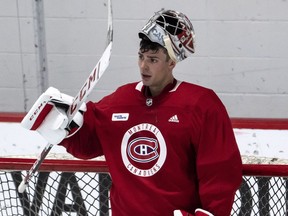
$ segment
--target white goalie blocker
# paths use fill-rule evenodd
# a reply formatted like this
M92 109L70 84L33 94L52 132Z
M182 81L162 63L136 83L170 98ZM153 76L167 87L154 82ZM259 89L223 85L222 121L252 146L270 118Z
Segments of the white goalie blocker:
M73 102L74 98L66 94L61 93L57 88L50 87L40 96L26 115L21 122L21 126L29 130L34 130L38 132L41 136L51 144L57 144L61 142L65 137L73 135L77 131L78 131L83 124L83 114L86 110L86 104L83 102L80 108L73 118L70 124L68 117L66 113L68 109Z

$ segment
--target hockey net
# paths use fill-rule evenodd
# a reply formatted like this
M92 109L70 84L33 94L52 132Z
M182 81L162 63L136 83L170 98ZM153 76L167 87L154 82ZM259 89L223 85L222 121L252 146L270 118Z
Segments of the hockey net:
M70 158L60 159L53 156L55 159L46 159L40 168L39 172L33 177L24 193L18 193L17 188L25 174L26 170L30 169L36 159L28 158L0 158L0 216L17 216L21 215L28 216L63 216L67 215L88 216L106 216L111 215L109 196L109 190L111 185L111 181L108 168L104 159L84 161L82 160L73 160ZM287 161L283 159L247 156L243 156L243 180L240 188L236 193L231 215L236 216L257 215L261 216L272 215L286 215L288 210L287 202L288 196L288 168ZM234 126L239 128L248 127L249 120L245 119L242 123L242 120L232 121ZM288 125L285 120L284 126L277 125L278 129L287 129ZM262 123L267 127L271 128L271 123ZM263 126L254 123L254 127L261 128Z
M48 216L62 216L66 215L89 216L100 216L109 215L109 190L111 182L105 161L100 160L96 161L65 160L51 159L45 160L39 171L31 180L24 193L19 193L17 189L25 174L25 170L29 170L34 163L34 159L20 158L0 158L0 215L6 216L17 216L21 215L30 216Z
M29 185L24 193L18 193L17 189L24 176L26 170L32 166L34 160L30 159L1 158L0 163L0 215L7 216L17 216L21 215L30 216L63 216L67 215L88 216L106 216L111 215L109 199L109 191L111 184L111 180L109 176L109 171L104 161L53 160L49 159L44 161L39 172L33 177ZM288 174L288 165L256 164L243 165L244 173L242 184L236 194L231 215L257 215L261 216L268 215L286 215L287 209L286 198L287 200Z

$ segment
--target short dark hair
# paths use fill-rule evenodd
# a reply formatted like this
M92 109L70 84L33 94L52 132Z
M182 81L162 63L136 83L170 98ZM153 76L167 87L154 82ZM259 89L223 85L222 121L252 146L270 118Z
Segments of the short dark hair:
M155 42L150 41L146 36L142 36L144 37L141 37L140 46L140 50L143 54L144 53L150 50L155 52L156 53L161 49L163 50L167 57L167 62L170 58L170 55L169 57L168 52L166 48L159 44Z

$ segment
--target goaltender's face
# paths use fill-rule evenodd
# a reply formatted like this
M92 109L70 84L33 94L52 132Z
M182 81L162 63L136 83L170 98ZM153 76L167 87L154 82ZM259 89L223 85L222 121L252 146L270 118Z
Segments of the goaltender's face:
M139 56L138 63L143 84L146 86L148 86L152 94L152 96L156 96L161 93L161 92L166 85L173 82L173 76L172 72L174 67L175 67L175 63L171 59L167 57L167 55L164 51L164 49L159 49L158 51L150 50L143 52L142 53L141 48L138 53Z

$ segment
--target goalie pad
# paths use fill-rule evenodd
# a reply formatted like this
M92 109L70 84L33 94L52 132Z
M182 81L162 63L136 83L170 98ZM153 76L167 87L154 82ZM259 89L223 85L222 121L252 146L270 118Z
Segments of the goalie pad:
M174 216L183 216L182 212L179 210L174 210L173 215Z
M26 115L21 122L21 125L25 128L29 130L34 130L38 132L42 137L52 144L57 144L61 142L67 135L71 136L78 131L83 124L83 114L86 110L86 105L87 104L83 103L78 111L73 118L70 124L66 112L69 107L73 101L73 97L62 93L57 89L50 87L40 96L30 110Z
M195 210L195 216L215 216L213 214L205 210L199 208Z
M214 216L213 214L205 210L198 208L195 211L195 216ZM174 216L193 216L193 215L184 211L180 210L174 210Z
M195 216L182 210L174 210L174 212L173 216Z

